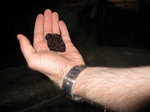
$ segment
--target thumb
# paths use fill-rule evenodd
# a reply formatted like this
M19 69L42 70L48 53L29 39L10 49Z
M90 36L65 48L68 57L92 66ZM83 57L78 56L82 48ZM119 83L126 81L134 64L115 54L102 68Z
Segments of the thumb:
M19 40L21 50L27 62L29 62L30 58L31 60L32 58L33 53L35 53L35 51L30 42L27 38L27 37L21 34L18 34L17 36L18 42Z

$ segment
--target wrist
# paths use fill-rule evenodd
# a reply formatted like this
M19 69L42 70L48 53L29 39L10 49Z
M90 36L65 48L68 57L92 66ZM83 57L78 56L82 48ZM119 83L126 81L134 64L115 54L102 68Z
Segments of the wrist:
M72 69L75 65L70 66L72 65L66 67L62 70L64 70L61 75L62 76L60 81L59 79L59 84L58 84L61 89L62 89L62 87L63 81L68 72Z
M73 88L76 81L76 79L81 72L85 69L88 68L84 65L79 65L75 66L68 72L63 81L62 85L62 89L68 98L70 98L75 101L78 102L83 102L84 101L81 97L77 95L72 93Z
M86 80L84 80L85 75L88 71L90 68L91 67L88 67L82 71L79 75L76 80L76 84L75 82L74 86L72 90L72 93L78 96L84 97L83 96L86 83Z
M60 88L62 88L62 84L65 77L70 70L74 67L80 65L85 65L84 61L80 61L80 63L76 63L68 64L66 62L66 67L65 65L63 69L61 70L64 70L60 72L61 74L60 75L61 79L60 79L58 84Z
M89 85L91 85L91 80L94 80L91 78L95 77L91 74L98 73L100 74L99 71L105 71L106 69L106 72L108 68L104 67L88 67L81 72L76 80L76 83L74 85L74 89L73 87L72 93L82 97L82 98L87 99L89 98L86 96L89 90ZM97 80L93 81L94 82Z

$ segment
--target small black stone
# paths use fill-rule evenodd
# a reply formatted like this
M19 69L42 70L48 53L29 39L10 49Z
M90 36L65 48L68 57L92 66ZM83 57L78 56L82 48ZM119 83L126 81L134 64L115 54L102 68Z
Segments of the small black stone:
M48 33L47 35L46 33L45 39L47 40L47 44L50 50L50 51L61 52L65 52L66 50L66 48L65 43L64 43L62 38L60 34L52 34Z

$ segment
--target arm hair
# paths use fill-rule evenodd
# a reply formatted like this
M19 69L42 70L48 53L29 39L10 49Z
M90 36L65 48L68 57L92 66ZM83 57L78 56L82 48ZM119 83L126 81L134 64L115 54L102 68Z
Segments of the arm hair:
M94 67L90 67L81 72L77 79L73 88L73 93L93 102L95 102L108 108L115 111L122 112L136 111L141 108L145 106L146 104L150 103L150 67L146 67L128 68L114 68Z

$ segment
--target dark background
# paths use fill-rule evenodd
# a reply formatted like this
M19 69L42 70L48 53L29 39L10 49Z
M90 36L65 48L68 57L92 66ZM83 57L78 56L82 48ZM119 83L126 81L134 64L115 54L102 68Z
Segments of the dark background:
M16 36L19 32L27 36L31 42L32 43L34 24L35 19L38 13L43 13L45 9L49 8L53 11L55 11L57 5L56 0L35 0L21 1L17 0L15 1L6 1L2 3L1 2L0 23L0 28L1 35L0 44L0 48L1 56L0 54L1 69L6 68L9 66L14 65L15 67L15 62L19 62L19 64L26 63L24 59L23 61L23 57L20 51L19 44L18 40L17 40ZM108 15L107 21L106 21L109 25L109 16L112 15L112 16L116 14L120 15L122 16L118 16L118 17L120 21L124 20L125 20L125 22L120 28L120 26L115 28L107 33L107 36L103 36L103 34L98 34L101 36L98 40L98 44L101 46L105 46L124 47L129 47L140 48L148 50L150 50L149 46L150 24L150 20L149 16L150 12L150 4L146 3L142 0L140 2L138 11L126 11L129 13L124 13L126 12L121 9L108 9L107 13ZM120 41L120 39L116 39L117 37L116 35L120 33L120 34L122 33L118 31L118 29L123 28L125 30L129 28L133 30L137 27L143 29L142 30L136 30L136 32L137 32L141 31L142 33L137 33L133 36L137 35L135 39L122 37ZM136 26L135 24L133 28L132 29L129 25L128 27L122 27L127 23L129 24L135 22L133 21L137 21L134 23L140 23ZM107 28L100 27L101 31L105 30L106 32ZM126 19L127 20L123 19L125 14ZM126 43L130 43L130 45L126 45ZM127 22L130 21L129 23ZM116 23L119 24L121 23ZM143 32L142 31L144 28ZM13 58L16 57L18 58Z
M20 62L19 62L21 66L23 62L24 64L25 62L25 61L20 51L19 44L18 39L17 41L16 35L20 33L23 34L28 37L32 44L33 32L34 28L34 24L36 17L39 13L43 13L45 9L49 8L50 9L53 11L55 11L56 7L56 0L20 0L16 0L14 1L3 1L5 2L1 3L0 16L0 32L1 36L0 43L0 61L1 63L0 67L1 69L13 66L15 66L18 61L21 60ZM16 57L18 58L13 58Z
M70 100L64 96L60 99L55 92L56 87L51 84L51 81L45 77L41 74L31 70L27 66L17 67L25 64L27 64L20 50L19 43L16 37L17 33L21 33L27 36L32 43L34 24L37 14L42 13L48 8L55 12L57 4L55 0L39 0L21 1L18 0L14 1L6 1L1 3L0 18L0 53L0 69L2 74L0 74L1 78L1 98L1 102L7 103L0 107L2 109L4 108L10 111L24 109L33 106L34 111L40 109L38 108L44 109L43 112L55 111L56 112L77 112L82 111L95 112L104 110L100 108L95 108L88 104L83 104L81 105ZM126 10L119 8L113 8L107 7L106 13L106 17L97 21L94 20L94 25L89 22L87 22L85 26L79 28L80 32L75 35L70 37L74 40L78 40L74 43L81 49L79 49L81 52L88 65L98 66L121 67L128 67L145 65L149 65L149 52L150 48L149 44L150 40L150 4L145 3L143 0L140 0L139 8L138 11ZM40 103L48 99L50 95L55 99L49 102L50 104L37 105ZM98 35L96 42L89 42L90 38L95 38L95 35ZM10 67L16 67L4 70L1 70ZM93 28L87 28L88 25ZM77 34L78 38L74 39ZM90 29L94 29L93 33ZM139 48L137 49L131 49L133 48ZM14 101L10 100L14 98ZM36 101L40 99L37 103ZM24 100L26 100L24 105ZM39 96L39 99L36 97ZM103 47L108 46L110 47ZM139 50L144 49L146 50ZM5 90L5 92L2 91Z
M56 6L56 0L31 0L23 1L18 0L14 1L6 1L3 3L1 3L1 7L2 6L0 11L1 11L0 19L1 23L0 22L1 32L1 43L0 48L1 54L1 58L5 56L6 54L11 52L13 50L17 48L18 48L19 44L16 38L16 35L19 33L21 33L25 35L31 40L34 27L34 22L37 15L37 14L42 13L45 9L49 8L53 10L55 10Z

